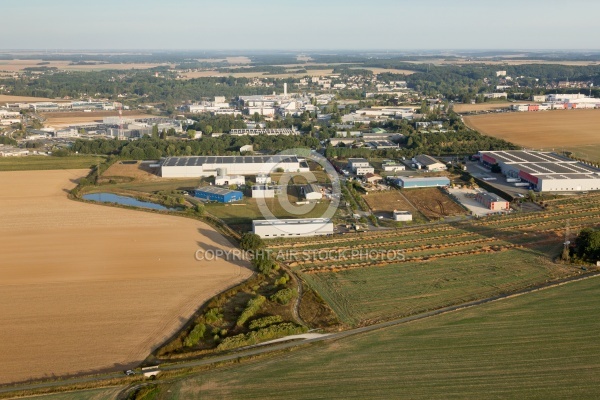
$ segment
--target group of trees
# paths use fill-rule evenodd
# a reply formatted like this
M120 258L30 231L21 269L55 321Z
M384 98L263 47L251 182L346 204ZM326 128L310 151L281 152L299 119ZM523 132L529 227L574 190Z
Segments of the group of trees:
M576 245L574 251L575 256L580 259L586 261L593 262L600 261L600 229L593 229L589 228L581 231L576 240Z
M150 159L157 159L168 156L228 155L240 155L239 150L242 145L253 144L255 151L262 149L272 152L277 152L292 148L311 148L319 145L318 139L308 136L268 136L264 135L256 136L239 136L224 135L217 137L206 137L196 140L176 140L147 137L134 141L129 141L113 139L109 140L102 139L90 140L76 140L70 151L82 154L94 154L117 155L124 159L133 159L137 160Z

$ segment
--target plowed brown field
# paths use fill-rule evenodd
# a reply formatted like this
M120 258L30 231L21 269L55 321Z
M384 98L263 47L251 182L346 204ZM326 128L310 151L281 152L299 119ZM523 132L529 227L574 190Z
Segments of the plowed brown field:
M176 331L203 302L218 292L247 278L252 273L242 265L224 261L195 261L194 254L197 249L232 248L228 241L206 224L190 219L75 202L67 199L65 190L74 186L73 181L85 175L85 170L0 172L0 315L0 383L76 373L100 369L126 369L144 359L152 349Z

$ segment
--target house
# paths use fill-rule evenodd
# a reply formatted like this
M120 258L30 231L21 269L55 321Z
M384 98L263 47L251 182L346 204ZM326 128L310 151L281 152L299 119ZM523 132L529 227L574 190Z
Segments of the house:
M382 178L380 175L372 173L368 173L363 176L363 180L365 183L369 183L373 184L378 182L382 180Z

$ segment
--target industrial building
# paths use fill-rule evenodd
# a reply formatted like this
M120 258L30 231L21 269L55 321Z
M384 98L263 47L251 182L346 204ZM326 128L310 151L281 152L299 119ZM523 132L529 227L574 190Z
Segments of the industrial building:
M237 201L242 200L243 196L243 193L239 191L235 191L217 187L213 186L208 186L204 187L201 187L195 190L194 191L194 197L196 197L204 200L220 202L221 203L229 203Z
M252 198L274 198L276 193L275 188L274 186L262 185L253 185L251 189L251 194Z
M303 237L321 235L328 235L333 234L333 224L330 219L320 218L312 218L308 219L283 219L253 220L253 233L258 235L262 238L293 237Z
M445 177L397 177L395 178L387 178L396 185L404 189L415 188L438 187L450 186L450 180Z
M231 175L219 175L215 177L215 185L219 186L240 185L245 185L245 177L241 175L229 176Z
M348 168L352 170L357 176L362 176L368 173L374 173L374 169L365 158L348 158Z
M305 159L292 155L275 155L271 156L206 156L184 157L169 157L164 160L161 165L161 176L168 178L193 177L203 177L219 175L219 170L223 176L227 174L250 175L256 175L281 169L285 172L309 172L309 167Z
M286 136L293 136L300 135L300 132L294 128L293 129L285 128L280 128L276 129L232 129L230 132L231 135L238 136L256 136L260 135L275 136L281 135Z
M509 202L494 194L486 192L480 192L475 195L475 200L482 204L487 208L494 211L506 211L510 209L510 204Z
M445 164L432 157L428 155L416 155L412 160L416 167L419 169L423 168L430 171L442 171L447 169Z
M542 192L555 192L600 190L600 169L582 163L554 153L516 150L512 151L485 151L479 153L481 162L485 165L490 166L498 164L506 178L518 178L522 181L529 183L534 190Z
M309 184L305 185L302 185L300 188L301 195L307 200L321 200L323 196L322 190L320 186L316 184Z

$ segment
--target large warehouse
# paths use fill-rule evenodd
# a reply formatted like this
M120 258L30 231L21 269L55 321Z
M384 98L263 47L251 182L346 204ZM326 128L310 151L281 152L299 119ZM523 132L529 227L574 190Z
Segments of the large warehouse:
M446 177L405 177L389 178L388 176L388 180L392 182L396 185L404 189L415 188L438 187L450 186L450 180Z
M309 167L305 159L293 155L275 155L271 156L204 156L182 157L169 157L164 160L161 165L161 176L168 178L186 178L216 176L220 170L220 175L250 175L267 174L280 168L286 172L309 172Z
M292 237L301 237L333 234L333 224L330 219L322 218L310 218L306 219L283 219L253 220L253 232L263 238Z
M480 159L483 164L489 166L499 164L503 174L509 178L519 178L523 181L530 183L536 191L547 192L581 191L600 190L600 170L582 163L557 154L531 151L516 151L490 151L480 152Z

